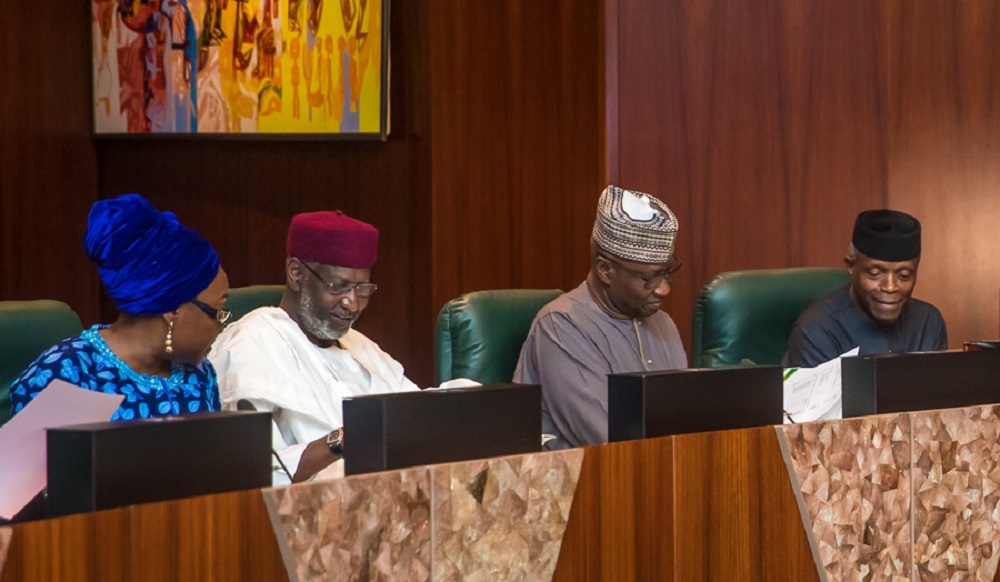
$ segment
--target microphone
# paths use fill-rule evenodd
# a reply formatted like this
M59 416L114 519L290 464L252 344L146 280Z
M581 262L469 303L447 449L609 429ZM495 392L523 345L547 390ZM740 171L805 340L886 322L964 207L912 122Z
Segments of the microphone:
M241 411L262 412L257 410L255 406L247 399L238 399L236 406L237 410ZM278 454L272 447L271 450L272 454L277 461L281 469L288 476L290 484L293 481L292 475Z

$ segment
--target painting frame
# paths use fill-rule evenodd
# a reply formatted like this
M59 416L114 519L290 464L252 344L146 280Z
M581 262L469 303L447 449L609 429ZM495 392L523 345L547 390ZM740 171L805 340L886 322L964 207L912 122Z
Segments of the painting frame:
M324 140L387 140L389 132L390 52L390 0L341 0L335 3L319 0L90 0L92 134L95 139Z

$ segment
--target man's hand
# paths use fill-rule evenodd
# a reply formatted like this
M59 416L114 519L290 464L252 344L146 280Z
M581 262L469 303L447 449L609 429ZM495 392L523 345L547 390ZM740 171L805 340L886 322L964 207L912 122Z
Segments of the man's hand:
M295 473L292 479L292 483L297 483L304 482L318 473L340 458L332 452L326 442L326 435L309 443L306 447L301 456Z

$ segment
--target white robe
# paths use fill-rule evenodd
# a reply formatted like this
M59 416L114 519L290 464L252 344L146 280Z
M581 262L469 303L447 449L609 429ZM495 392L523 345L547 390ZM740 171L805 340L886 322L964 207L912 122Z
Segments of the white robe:
M227 327L215 342L208 357L217 371L223 408L233 410L239 400L247 399L259 410L272 411L274 448L293 476L307 444L343 425L341 399L351 396L419 390L417 386L405 377L403 366L379 348L377 344L356 330L350 330L339 341L344 349L334 347L322 348L312 343L285 311L275 307L263 307L255 310ZM341 459L317 474L320 479L343 476L343 463ZM275 461L273 481L275 485L289 483L289 478Z

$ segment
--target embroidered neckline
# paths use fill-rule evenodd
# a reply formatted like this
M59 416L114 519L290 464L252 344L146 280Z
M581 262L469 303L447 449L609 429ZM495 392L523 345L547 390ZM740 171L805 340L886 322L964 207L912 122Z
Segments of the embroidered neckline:
M81 337L86 340L109 362L115 366L123 376L136 383L147 386L151 391L165 390L170 391L178 391L180 385L184 380L184 374L183 367L171 361L171 375L167 378L153 375L141 374L134 370L114 353L100 334L99 330L109 328L108 324L97 324L82 333Z

